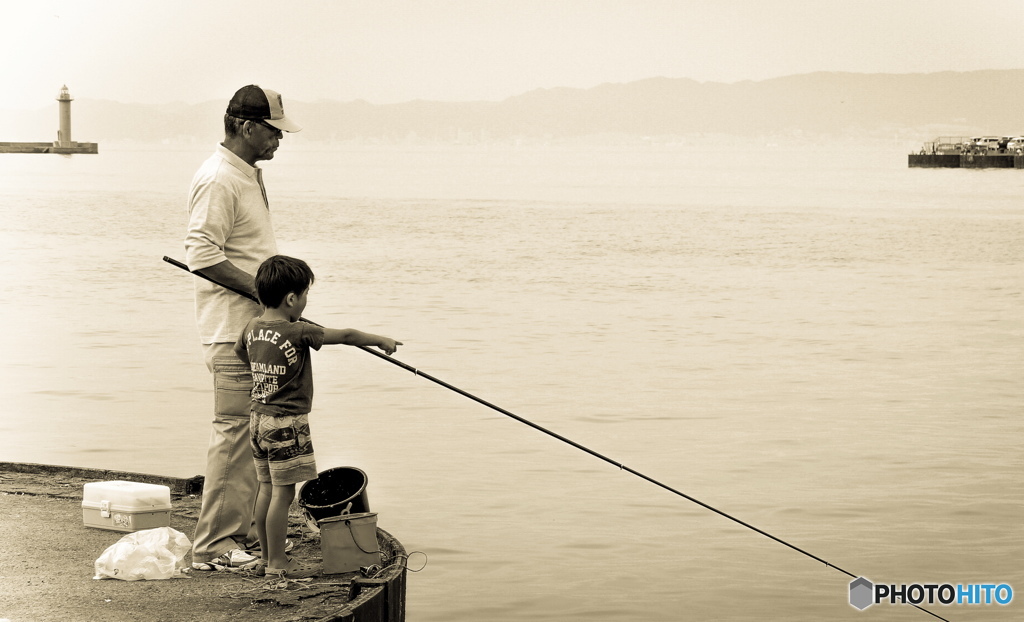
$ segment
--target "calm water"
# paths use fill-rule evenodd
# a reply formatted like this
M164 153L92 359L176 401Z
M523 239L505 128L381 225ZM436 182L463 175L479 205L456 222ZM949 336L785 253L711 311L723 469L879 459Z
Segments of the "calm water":
M275 160L264 165L281 251L307 259L318 276L305 315L323 324L382 332L406 342L398 359L540 424L877 583L1008 582L1020 592L1011 607L938 608L949 619L1019 620L1024 600L1022 446L1024 435L1024 172L910 169L900 148L704 150L680 147L356 147L317 151L285 143ZM369 498L380 522L428 565L409 579L409 622L452 620L934 620L911 608L884 606L861 613L848 606L847 576L470 400L352 348L333 347L316 354L313 427L319 467L357 465L370 475ZM187 184L212 146L189 149L110 146L97 156L0 155L0 321L5 326L0 367L4 397L0 460L54 463L189 476L203 473L211 394L193 323L191 277L161 261L163 254L181 258Z

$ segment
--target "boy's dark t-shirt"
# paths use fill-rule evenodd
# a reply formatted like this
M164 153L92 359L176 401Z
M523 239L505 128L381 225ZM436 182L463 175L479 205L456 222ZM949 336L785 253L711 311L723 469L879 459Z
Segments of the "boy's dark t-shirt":
M311 412L313 389L310 348L318 351L323 344L324 334L322 327L303 322L274 321L267 322L258 317L249 321L238 341L246 349L250 362L253 378L251 410L268 415L300 415Z

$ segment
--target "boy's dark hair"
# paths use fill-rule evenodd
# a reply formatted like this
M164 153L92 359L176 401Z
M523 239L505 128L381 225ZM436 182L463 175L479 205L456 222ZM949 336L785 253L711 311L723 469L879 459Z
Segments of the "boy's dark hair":
M255 278L255 284L259 300L265 306L271 308L278 308L288 293L302 294L313 282L314 278L312 270L303 260L282 255L275 255L264 261L258 269Z

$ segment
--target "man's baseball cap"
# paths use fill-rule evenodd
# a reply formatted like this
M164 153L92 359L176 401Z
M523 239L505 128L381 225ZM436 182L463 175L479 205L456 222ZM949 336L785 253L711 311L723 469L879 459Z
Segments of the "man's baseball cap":
M234 117L250 120L264 120L270 125L286 132L297 132L301 130L300 126L284 115L282 96L277 92L254 85L248 85L238 90L231 99L226 110L227 114Z

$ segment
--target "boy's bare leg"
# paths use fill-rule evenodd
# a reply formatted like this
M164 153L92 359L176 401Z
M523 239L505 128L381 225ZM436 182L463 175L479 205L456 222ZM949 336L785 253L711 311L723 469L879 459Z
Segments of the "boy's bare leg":
M254 514L255 526L260 545L261 555L266 563L269 554L266 555L262 554L269 551L269 543L267 525L268 517L273 495L273 487L270 483L260 482L254 510Z
M261 534L261 543L266 554L265 560L269 568L280 569L288 569L289 560L285 552L288 522L288 513L295 496L295 484L279 486L274 486L265 521L265 535L267 542L263 543L264 536Z

